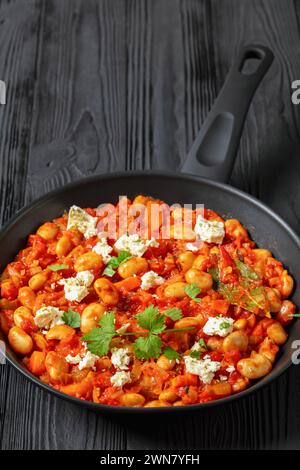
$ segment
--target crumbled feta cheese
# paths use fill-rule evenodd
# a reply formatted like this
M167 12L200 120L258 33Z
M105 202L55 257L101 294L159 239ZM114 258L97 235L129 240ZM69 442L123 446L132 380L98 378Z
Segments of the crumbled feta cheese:
M111 384L117 387L123 387L126 383L130 383L131 381L131 379L130 372L121 371L117 371L110 379Z
M201 351L201 347L199 343L200 342L196 342L191 348L191 351Z
M65 358L67 362L74 365L78 364L81 360L81 358L80 354L75 355L77 356L73 356L69 354L65 357Z
M214 243L221 244L225 235L224 223L216 220L210 221L203 218L201 214L197 218L194 230L201 240L210 243Z
M148 248L149 247L155 247L159 246L158 242L153 238L149 240L143 240L136 234L130 235L124 234L116 241L115 245L114 245L117 251L125 251L129 252L133 256L142 257Z
M82 271L77 273L76 277L69 278L65 279L61 279L58 283L64 286L64 290L66 299L70 301L75 301L80 302L87 296L89 292L88 288L92 283L94 279L93 274L89 271Z
M224 382L228 380L228 377L225 375L219 375L219 380L222 382Z
M198 241L198 243L192 243L188 242L190 243L186 243L186 249L193 252L197 252L200 248L201 247Z
M102 256L103 261L106 265L109 262L111 258L110 253L111 253L113 249L112 248L107 242L105 238L101 238L99 242L93 247L92 251L93 251Z
M76 278L79 282L80 284L86 286L84 287L89 287L92 283L94 279L94 275L88 270L84 270L86 271L81 271L77 273Z
M97 221L97 217L93 217L80 207L74 205L69 209L68 219L67 230L74 228L77 228L84 236L87 239L93 236L97 235L97 231L96 227Z
M98 356L94 354L93 354L89 351L85 351L75 356L70 355L70 354L65 357L66 361L71 364L76 365L78 364L78 369L81 370L85 368L91 368L92 370L96 370L95 365L96 360L97 362Z
M128 370L128 366L130 362L130 357L128 354L128 349L126 348L116 348L112 350L111 359L111 361L115 368L121 370Z
M231 373L235 371L235 367L232 365L231 365L227 367L226 370L228 373Z
M81 370L85 368L90 368L94 370L96 369L95 366L95 362L97 361L98 357L98 356L93 354L89 351L88 350L82 358L78 365L78 369Z
M152 271L149 271L145 273L141 278L142 283L141 284L141 288L144 290L149 290L149 289L157 286L162 284L164 282L164 278L158 275L156 272Z
M126 323L116 330L116 333L120 335L124 334L128 329L130 327L130 323Z
M37 310L34 319L35 324L40 328L45 328L43 329L47 330L57 325L61 325L64 324L62 317L64 313L65 312L56 307L49 306L45 306Z
M189 356L184 356L186 371L191 374L198 375L201 381L206 384L210 384L213 379L215 374L221 367L221 363L216 361L212 361L209 355L205 355L203 359L196 359Z
M208 321L206 323L203 328L203 332L207 335L212 336L217 335L223 337L227 336L228 334L232 332L233 328L234 319L233 319L229 317L218 316L216 317L209 317Z

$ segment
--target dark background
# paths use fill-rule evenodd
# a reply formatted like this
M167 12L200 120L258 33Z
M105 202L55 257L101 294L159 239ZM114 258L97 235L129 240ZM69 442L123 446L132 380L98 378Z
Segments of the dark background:
M2 1L0 7L0 78L7 82L7 104L0 107L0 213L3 224L24 204L54 188L87 175L118 170L158 168L175 171L183 160L219 90L231 64L243 44L260 43L269 46L275 54L275 61L255 96L246 123L231 183L266 202L289 222L299 234L300 213L299 108L291 103L291 82L300 78L300 0L293 0L184 0L39 0ZM246 399L201 413L165 418L160 415L156 419L129 417L120 419L98 415L55 398L29 383L7 365L0 367L0 432L2 449L156 449L235 448L300 448L300 373L295 366L273 384Z

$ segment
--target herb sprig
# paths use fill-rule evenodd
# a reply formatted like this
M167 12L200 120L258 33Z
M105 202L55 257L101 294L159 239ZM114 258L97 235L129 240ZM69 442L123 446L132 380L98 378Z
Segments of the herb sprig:
M162 352L162 340L160 336L163 333L175 333L181 331L191 330L195 327L172 328L167 329L165 324L166 318L165 314L161 314L157 306L151 305L143 311L135 315L139 327L143 329L142 331L124 332L116 331L115 324L115 316L114 312L108 312L103 315L99 323L99 327L94 328L81 339L87 342L88 351L99 356L103 356L108 354L113 337L118 336L130 336L128 335L138 336L134 343L134 349L136 357L140 359L158 358ZM170 351L166 348L169 355Z
M198 303L201 302L201 299L196 297L201 293L201 289L200 289L197 284L193 283L186 285L185 289L186 294L193 300Z
M55 272L57 271L70 269L70 266L66 264L52 264L54 265L49 265L48 268L53 271Z
M117 257L115 256L112 257L107 264L105 270L104 268L103 274L109 277L112 277L115 273L117 269L120 265L122 263L128 259L132 257L132 256L129 252L125 251L120 251L120 252Z
M73 328L79 328L81 323L81 319L80 314L69 308L68 311L63 313L62 319L66 325L67 325Z

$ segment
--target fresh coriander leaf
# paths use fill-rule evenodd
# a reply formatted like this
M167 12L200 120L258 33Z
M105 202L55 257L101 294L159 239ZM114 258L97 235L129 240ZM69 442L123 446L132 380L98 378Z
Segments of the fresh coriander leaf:
M122 263L126 260L132 257L130 253L125 251L121 251L118 255L118 257L112 257L107 264L103 272L103 274L109 277L112 277L115 273L116 270L119 266Z
M172 348L170 347L166 347L164 350L163 354L170 360L179 359L180 355L179 353Z
M220 325L220 329L226 329L230 327L230 323L226 322L222 322Z
M126 260L130 258L132 258L132 256L129 252L125 251L120 251L118 255L118 261L119 265L125 261Z
M116 334L114 322L115 320L115 316L113 312L106 312L102 317L99 323L100 328L94 328L81 339L87 342L87 347L90 352L99 356L103 356L107 354L109 350L110 344L113 337Z
M194 350L190 352L189 355L191 357L194 359L199 359L202 353L203 352L196 350Z
M235 263L242 277L253 280L258 280L259 278L258 274L250 267L246 264L242 262L239 260L235 260Z
M189 297L196 302L201 302L201 299L197 298L197 295L200 294L201 290L195 283L193 283L187 285L184 290Z
M109 260L108 265L115 269L118 268L119 264L118 258L114 256Z
M54 265L49 265L48 268L53 271L57 271L62 270L70 269L70 266L66 264L52 264Z
M160 337L154 334L150 334L146 337L140 337L134 342L134 346L135 354L138 359L144 359L157 358L161 355L162 341Z
M163 332L166 327L165 324L165 316L160 313L158 308L153 305L151 305L143 311L134 316L139 320L137 322L140 327L149 330L149 332L155 334L159 334Z
M115 273L115 271L111 266L107 265L104 270L103 273L103 275L105 275L109 277L112 277Z
M102 316L99 322L99 324L102 328L104 330L112 334L116 333L115 332L115 315L113 311L108 311Z
M67 325L74 328L79 328L81 323L81 319L80 314L74 311L70 308L69 307L68 311L63 313L62 319L66 325Z
M201 339L198 341L199 346L204 350L207 350L207 346L204 339L203 338L199 338Z
M169 317L171 320L176 321L177 321L182 318L182 310L178 308L174 307L173 308L169 308L167 309L163 312L165 316Z

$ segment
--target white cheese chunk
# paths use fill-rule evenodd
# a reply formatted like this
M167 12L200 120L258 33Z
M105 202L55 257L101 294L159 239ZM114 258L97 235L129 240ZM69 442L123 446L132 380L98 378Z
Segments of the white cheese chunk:
M201 247L202 246L198 243L200 242L193 243L190 242L186 243L186 249L193 252L197 252Z
M121 371L117 371L110 379L110 383L111 382L113 386L119 387L123 387L126 383L130 383L131 381L131 379L130 372Z
M88 270L84 270L86 271L81 271L77 273L76 278L79 282L80 284L85 286L88 287L91 285L94 279L94 275Z
M203 218L200 214L197 218L196 223L194 229L195 232L201 240L205 242L212 243L221 244L225 235L224 223L216 220L210 221Z
M93 370L96 370L95 363L99 358L98 356L94 354L87 350L87 345L86 343L82 343L84 348L80 353L75 356L70 355L70 354L65 357L67 358L65 358L67 362L73 365L78 365L78 369L81 370L87 368L89 368Z
M149 247L155 247L159 246L158 242L153 238L149 240L143 240L136 234L131 235L123 234L116 242L114 246L117 251L125 251L129 252L133 256L142 257L148 248Z
M228 380L228 377L225 375L219 375L219 378L220 382L224 382Z
M96 370L95 365L96 360L97 362L98 356L93 354L89 351L88 350L82 358L78 365L78 369L81 370L85 368L90 368L94 370Z
M208 321L206 323L203 328L203 332L207 335L212 336L217 335L223 337L227 336L228 334L232 332L233 328L234 319L233 319L229 317L218 316L216 317L209 317Z
M130 362L130 357L128 354L128 349L126 348L116 348L112 350L111 361L115 368L121 370L128 370L128 366Z
M80 207L74 205L69 209L68 219L67 230L74 228L77 228L84 236L87 239L93 236L97 235L97 231L96 227L97 223L97 217L93 217Z
M37 310L34 319L35 324L40 328L45 328L43 329L47 330L57 325L61 325L65 323L62 319L62 315L63 316L65 312L55 307L51 306L45 306Z
M93 274L89 271L82 271L77 273L76 277L61 279L58 283L64 287L65 296L67 300L72 301L80 302L87 296L89 292L88 288L92 283L94 279Z
M215 374L221 367L221 363L216 361L212 361L209 355L205 355L203 359L195 359L190 356L184 356L186 371L191 374L198 375L201 381L205 384L210 384L213 379Z
M191 351L197 351L195 352L200 351L201 351L202 348L201 347L199 343L200 342L196 342L191 348Z
M231 373L235 371L235 366L231 365L227 367L226 370L228 373Z
M80 354L75 355L77 356L73 356L69 354L65 357L65 358L67 362L73 365L77 365L81 361L81 357Z
M152 271L149 271L145 273L141 278L142 283L141 284L141 288L144 290L148 290L151 288L155 287L164 283L164 278L158 275L156 272Z
M101 255L102 258L104 263L106 264L110 261L111 257L110 253L111 253L113 249L112 248L107 242L108 241L104 238L101 238L99 242L93 247L92 251L96 252L97 254Z

